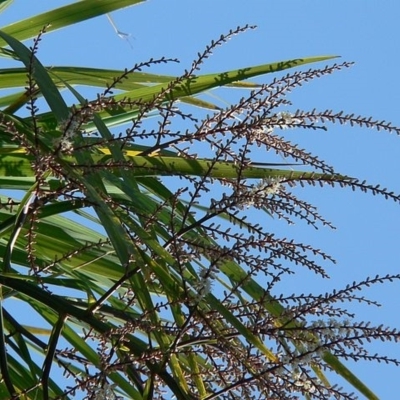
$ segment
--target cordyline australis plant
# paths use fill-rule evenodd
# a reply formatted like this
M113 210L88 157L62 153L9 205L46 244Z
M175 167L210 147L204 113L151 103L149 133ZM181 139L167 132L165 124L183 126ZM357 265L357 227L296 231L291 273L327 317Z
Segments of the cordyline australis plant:
M293 111L287 94L307 81L350 66L348 62L323 68L292 72L261 86L240 81L259 75L332 58L322 57L293 60L210 75L196 75L200 66L216 46L249 27L238 28L211 44L182 76L175 78L144 73L140 69L170 60L152 60L124 71L42 66L36 55L41 34L30 49L4 31L0 31L1 44L10 46L6 53L23 63L23 67L1 71L9 87L26 87L22 92L0 99L3 109L0 114L0 186L3 191L0 213L1 295L0 348L0 398L43 399L65 399L80 396L90 399L233 399L356 398L331 382L335 372L370 400L378 397L341 363L341 359L377 361L398 364L397 360L369 354L362 343L374 339L389 341L399 339L398 331L357 321L345 310L347 301L369 301L357 293L366 286L399 279L400 275L370 278L330 293L279 295L276 284L301 265L323 277L331 257L307 244L273 236L260 222L275 216L287 221L304 220L312 226L329 225L310 204L296 197L289 189L298 185L326 185L358 189L399 201L400 196L338 173L331 166L285 139L285 129L325 129L325 122L355 125L400 133L400 129L383 122L330 111ZM228 85L248 88L247 95L224 110L193 96L211 88ZM257 162L254 155L270 150L298 165L294 167ZM105 90L92 100L85 100L72 86L80 84L105 85ZM211 108L210 114L199 120L178 108L178 101ZM14 299L22 301L39 322L33 327L16 308ZM77 97L77 105L66 105L59 91L65 87ZM42 112L37 98L43 98L51 111ZM69 379L56 378L59 370ZM125 123L124 132L114 128Z

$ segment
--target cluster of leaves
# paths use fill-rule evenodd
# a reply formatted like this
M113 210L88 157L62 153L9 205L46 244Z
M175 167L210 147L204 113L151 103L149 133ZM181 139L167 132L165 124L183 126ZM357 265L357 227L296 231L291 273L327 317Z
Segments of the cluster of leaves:
M1 197L0 220L1 288L0 354L1 398L64 399L78 396L80 391L90 399L126 397L134 399L193 399L316 398L355 398L328 380L325 370L337 372L369 399L378 398L342 364L341 359L382 361L399 365L399 360L368 354L363 342L399 340L399 331L358 321L345 308L349 301L369 301L356 293L365 287L399 279L400 275L370 278L330 293L280 295L276 285L300 265L319 275L326 276L325 265L332 257L310 245L275 236L261 222L274 215L291 223L300 219L313 226L328 225L312 205L296 197L290 189L298 185L327 185L359 189L400 202L399 195L336 172L322 160L285 139L285 129L326 129L325 122L355 125L400 133L400 129L383 122L330 111L284 111L292 107L287 95L305 82L351 66L346 63L291 73L260 86L243 81L249 78L331 58L323 57L293 60L210 75L197 75L200 66L213 50L232 36L250 27L238 28L211 44L182 76L175 78L144 73L142 68L174 60L151 60L125 71L43 66L36 57L41 34L29 50L19 41L27 36L0 31L0 39L10 47L2 50L25 65L3 72L3 81L14 87L25 86L24 91L0 99L3 109L0 113L0 188L9 192ZM224 110L194 96L219 86L247 87L247 95ZM23 317L13 315L16 298L53 329L27 326ZM88 102L73 86L81 83L106 86L103 92ZM284 162L259 163L255 156L272 150L278 156L302 166L300 171ZM180 104L210 108L210 114L199 120L184 111ZM67 105L59 92L66 88L77 97L77 105ZM55 379L57 369L69 378L68 386L63 386L64 379ZM51 111L41 112L37 101L42 97ZM75 4L80 7L91 11L91 0ZM125 124L126 129L120 133L114 128ZM27 105L28 116L18 110ZM113 96L114 88L123 93ZM39 336L48 334L47 342Z

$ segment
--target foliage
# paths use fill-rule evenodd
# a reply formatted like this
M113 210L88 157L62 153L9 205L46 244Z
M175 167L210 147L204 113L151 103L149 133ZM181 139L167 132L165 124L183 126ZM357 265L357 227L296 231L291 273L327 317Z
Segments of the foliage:
M95 399L120 396L135 399L175 398L180 399L293 398L355 398L330 382L325 371L335 371L369 399L378 398L340 361L345 359L400 363L394 359L367 353L363 343L375 339L386 341L399 339L398 330L356 321L341 302L369 301L357 293L366 286L399 279L400 275L369 278L326 294L279 294L278 284L300 264L321 277L326 276L325 264L333 258L310 245L275 236L264 221L276 216L290 223L300 219L312 226L331 225L320 216L314 206L294 196L292 186L325 185L363 190L399 202L399 195L339 173L322 160L285 139L285 129L326 129L325 123L348 124L400 133L399 129L387 123L331 111L285 111L293 107L287 96L304 83L350 66L347 62L316 69L295 71L259 86L245 79L332 58L327 56L287 61L208 75L197 75L200 65L219 44L251 27L237 28L211 44L182 76L176 78L142 72L143 68L175 60L151 60L124 71L69 67L44 67L36 56L42 32L29 50L21 41L31 37L48 18L47 14L33 18L29 31L23 22L1 30L2 55L21 61L24 66L1 70L0 87L25 89L1 98L0 186L2 190L0 220L2 269L0 279L2 287L0 333L1 398L64 399L82 395ZM58 28L138 1L85 1L51 12ZM247 88L245 96L224 110L196 96L219 85ZM35 327L25 325L23 316L13 314L16 298L40 321ZM102 93L88 101L73 87L80 84L105 87ZM78 100L76 105L67 105L60 92L67 88ZM201 119L185 111L189 107L209 107L209 114L202 116L203 109L195 108ZM55 375L58 369L70 379L67 387ZM41 112L38 99L44 99L49 109ZM271 155L269 163L262 162L270 149L279 157Z

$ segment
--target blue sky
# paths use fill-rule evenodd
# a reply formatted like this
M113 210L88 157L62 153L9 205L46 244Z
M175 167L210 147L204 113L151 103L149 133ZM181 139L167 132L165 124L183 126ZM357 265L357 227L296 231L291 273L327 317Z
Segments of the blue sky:
M237 0L198 1L170 0L151 0L137 6L111 14L120 31L131 33L130 44L118 37L105 16L45 36L40 45L39 57L45 65L78 65L120 69L148 59L164 56L181 59L181 64L153 70L161 73L180 74L209 42L239 25L257 25L258 29L236 37L215 51L213 56L202 66L202 73L213 72L299 57L323 55L337 55L342 57L337 61L355 61L352 68L310 82L292 93L293 109L330 109L383 119L400 127L400 84L398 80L400 3L396 1L280 1L273 2L250 0L245 2ZM320 213L337 227L336 232L325 229L315 231L301 223L293 228L283 225L277 228L281 235L299 238L332 255L339 263L335 266L328 266L331 281L317 282L305 275L288 283L287 292L325 291L365 277L399 273L400 217L400 206L390 201L345 189L302 189L295 193L318 206ZM340 172L365 179L372 184L378 183L400 194L399 166L400 139L386 132L331 125L328 132L302 130L290 132L291 140L317 154ZM400 314L395 307L400 293L399 282L384 286L378 286L365 292L366 296L384 305L378 309L354 305L359 320L400 327ZM381 364L360 363L352 367L382 399L390 399L397 388L398 368ZM35 2L28 0L17 0L0 18L1 26L56 6L71 3L58 0ZM377 344L370 347L372 354L377 352L400 358L399 346L394 344ZM273 76L264 76L259 80L269 82ZM325 63L314 65L321 68Z

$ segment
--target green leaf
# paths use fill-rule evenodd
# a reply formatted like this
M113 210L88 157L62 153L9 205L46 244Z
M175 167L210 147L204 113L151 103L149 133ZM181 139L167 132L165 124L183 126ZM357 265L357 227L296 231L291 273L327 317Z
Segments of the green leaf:
M7 42L24 64L28 71L30 71L52 111L57 119L58 123L60 123L68 118L69 112L67 106L58 90L46 70L38 60L27 47L13 37L8 35L4 32L0 30L0 38Z
M43 27L50 24L47 31L52 31L89 19L129 6L141 3L146 0L86 0L76 2L18 22L2 28L0 30L20 41L34 37L43 29ZM7 42L3 37L3 40L0 39L0 46L4 46Z

